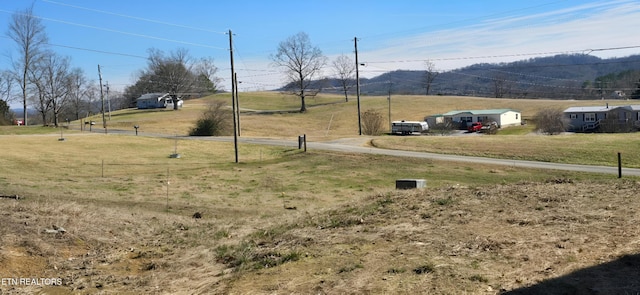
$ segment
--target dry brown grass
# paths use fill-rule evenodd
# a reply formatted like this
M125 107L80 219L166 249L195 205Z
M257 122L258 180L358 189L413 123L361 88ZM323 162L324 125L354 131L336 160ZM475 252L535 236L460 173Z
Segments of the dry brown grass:
M309 111L304 114L299 113L299 99L273 92L240 93L241 119L241 134L245 136L263 137L293 138L306 133L311 141L319 141L358 135L357 103L353 98L347 103L338 95L321 95L307 100ZM571 106L603 105L607 103L614 105L628 104L628 101L616 100L575 101L536 99L502 99L444 96L392 96L392 120L423 120L425 116L444 113L454 110L470 109L511 108L521 111L524 120L531 119L539 109L550 107L555 107L563 110ZM186 101L181 111L163 110L137 110L133 109L113 114L107 126L133 131L133 125L139 125L142 132L186 135L212 100L222 100L231 105L230 94L218 94L204 98ZM361 96L361 112L371 109L380 112L387 122L388 104L386 96ZM283 113L259 113L249 110L283 110ZM102 117L96 116L88 119L98 121L97 128L101 128ZM81 122L73 122L72 126L79 128Z
M21 201L0 197L0 278L27 277L63 278L63 287L0 286L0 293L17 294L152 294L288 294L292 293L339 294L385 293L402 294L493 294L534 285L536 293L622 294L638 292L637 231L639 202L635 197L640 186L635 178L617 179L612 176L456 163L366 155L311 151L304 153L290 148L240 145L241 164L234 164L232 144L191 140L178 140L179 159L170 159L176 140L170 139L70 132L62 143L55 132L49 135L0 135L4 150L0 162L0 195L21 195ZM355 107L350 103L346 105L313 106L308 114L245 115L243 136L293 137L305 132L323 140L352 135ZM140 124L142 133L163 132L171 135L190 128L199 111L206 109L206 98L181 111L141 113L132 110L112 116L112 125L129 126ZM427 178L429 188L415 191L396 191L393 187L395 178ZM445 112L425 103L425 107L406 108L407 116ZM363 98L363 109L385 107L386 99ZM66 228L65 234L45 233L56 226ZM317 105L335 100L331 97L314 101ZM246 98L246 107L263 97ZM294 109L297 102L279 98ZM327 137L326 129L332 114L333 120ZM203 215L199 220L191 217L197 212ZM491 103L478 98L479 105Z
M414 192L390 192L376 194L363 201L349 203L341 208L316 214L287 225L289 229L276 236L260 237L252 241L255 253L284 253L295 251L303 256L298 260L276 267L243 272L224 291L238 294L255 292L341 294L383 293L406 294L492 294L510 291L519 292L518 288L539 284L526 291L536 294L629 294L637 292L640 281L636 258L623 258L637 255L637 227L631 226L639 221L635 212L640 204L633 196L640 186L637 182L624 182L614 185L607 183L575 183L565 180L542 183L525 183L478 187L455 186ZM623 270L598 266L618 259L631 264ZM582 269L580 276L571 274Z

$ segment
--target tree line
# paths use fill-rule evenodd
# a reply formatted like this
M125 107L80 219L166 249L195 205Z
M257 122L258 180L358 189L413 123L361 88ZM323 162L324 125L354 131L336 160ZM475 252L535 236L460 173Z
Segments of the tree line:
M10 68L0 70L0 125L13 123L17 116L8 107L13 102L20 103L22 107L23 124L28 125L38 124L58 126L67 120L76 120L105 111L101 102L106 98L111 111L135 106L135 100L143 94L159 92L187 98L203 96L220 91L220 80L216 76L217 71L212 58L193 59L186 49L179 49L168 54L156 49L149 49L146 68L139 71L136 83L126 87L123 92L111 90L108 83L101 85L87 76L81 68L73 66L70 57L61 55L52 50L47 33L41 19L35 16L32 4L29 8L15 12L12 16L6 35L14 42L16 54L12 56ZM30 111L35 112L36 116L32 119Z

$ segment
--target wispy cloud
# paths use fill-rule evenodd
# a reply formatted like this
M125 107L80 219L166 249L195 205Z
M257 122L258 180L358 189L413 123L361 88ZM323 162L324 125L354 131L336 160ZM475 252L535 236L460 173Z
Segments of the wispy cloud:
M458 28L429 32L409 37L392 40L377 49L362 53L363 58L371 61L384 62L379 64L385 68L424 69L424 60L434 60L437 68L446 70L480 62L505 62L523 59L523 56L533 57L538 53L576 52L582 50L600 48L608 48L640 45L636 37L637 29L640 25L640 2L636 1L621 0L615 1L598 2L529 15L489 19L477 24ZM638 50L612 50L597 52L600 57L625 56L638 53ZM471 59L480 56L488 56L481 59Z

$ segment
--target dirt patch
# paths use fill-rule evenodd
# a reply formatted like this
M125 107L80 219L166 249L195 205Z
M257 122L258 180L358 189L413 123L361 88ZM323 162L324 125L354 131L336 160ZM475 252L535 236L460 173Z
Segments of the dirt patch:
M50 204L13 200L1 214L0 277L61 278L62 286L0 286L1 290L11 294L56 294L115 293L122 294L301 293L331 294L342 293L524 294L531 293L629 294L640 292L639 221L640 200L636 198L640 183L629 180L615 180L598 182L579 182L566 178L554 178L547 181L473 187L455 186L404 191L390 190L315 212L300 212L298 218L265 224L264 219L257 218L248 225L256 230L242 235L228 233L233 226L233 220L209 220L207 213L196 219L189 214L184 216L164 215L70 203ZM64 233L48 233L42 230L53 228L52 224L66 228Z
M640 291L640 265L637 258L638 245L637 210L640 203L634 196L640 187L637 182L585 183L553 179L543 183L526 183L485 187L452 187L411 192L396 192L373 196L367 201L317 215L295 225L282 235L255 240L255 252L305 253L301 259L275 267L253 265L227 287L235 293L256 292L315 293L414 293L453 294L462 292L471 294L522 293L526 292L559 294L572 293L589 294L636 293ZM623 265L626 272L610 271Z

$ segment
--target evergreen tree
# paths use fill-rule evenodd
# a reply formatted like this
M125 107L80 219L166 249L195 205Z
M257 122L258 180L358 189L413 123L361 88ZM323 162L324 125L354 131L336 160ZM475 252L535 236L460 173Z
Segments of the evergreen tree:
M640 78L636 84L636 89L630 96L631 99L640 99Z

